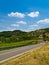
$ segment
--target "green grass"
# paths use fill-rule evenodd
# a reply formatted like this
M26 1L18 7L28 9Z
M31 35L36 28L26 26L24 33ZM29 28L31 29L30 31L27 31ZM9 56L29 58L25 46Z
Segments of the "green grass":
M11 59L0 64L1 65L49 65L49 43L47 44L46 45L39 48L33 51L31 51L20 56L16 58Z
M33 40L35 41L31 40L26 40L24 41L11 43L0 43L0 50L4 50L14 48L24 46L33 44L37 44L39 42L37 41Z

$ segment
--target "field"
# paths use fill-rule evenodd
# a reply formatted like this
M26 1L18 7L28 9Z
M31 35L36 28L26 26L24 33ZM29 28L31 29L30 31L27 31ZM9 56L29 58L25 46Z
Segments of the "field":
M31 51L20 56L16 58L14 58L1 64L0 65L49 65L49 43L48 43L46 44L44 45L46 46L43 46L33 51Z
M24 46L33 44L37 44L39 42L37 41L33 40L35 41L31 40L26 40L24 41L19 42L7 43L0 43L0 50L4 50L14 48Z

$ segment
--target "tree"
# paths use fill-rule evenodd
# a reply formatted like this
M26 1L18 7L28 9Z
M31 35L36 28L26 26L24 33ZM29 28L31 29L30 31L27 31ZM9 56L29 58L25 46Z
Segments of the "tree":
M43 41L46 41L46 36L44 31L43 34Z

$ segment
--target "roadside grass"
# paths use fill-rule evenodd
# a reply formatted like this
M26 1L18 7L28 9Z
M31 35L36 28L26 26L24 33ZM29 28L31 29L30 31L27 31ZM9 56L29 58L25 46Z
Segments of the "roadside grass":
M36 40L37 41L33 40L26 40L24 41L11 43L0 43L0 51L3 50L14 48L25 46L33 44L38 44L40 42Z
M16 58L14 58L0 64L1 65L49 65L49 43L48 43L43 46L33 51L31 51L20 56Z

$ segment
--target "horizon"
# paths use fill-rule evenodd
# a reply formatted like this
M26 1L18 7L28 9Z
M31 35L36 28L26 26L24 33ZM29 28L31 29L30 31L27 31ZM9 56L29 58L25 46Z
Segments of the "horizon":
M17 30L21 30L26 32L33 31L40 29L49 28L49 1L47 0L28 0L30 1L26 0L28 1L24 0L19 1L21 0L1 0L0 3L0 32L5 31L10 31ZM42 4L42 5L41 6L41 4Z
M8 32L17 31L28 32L33 32L38 30L42 30L47 29L49 28L40 28L42 29L38 29L30 31L29 31L17 30L11 30L5 31L7 30L3 31L0 31L1 32Z

